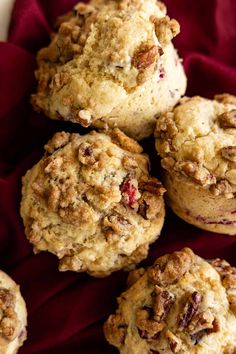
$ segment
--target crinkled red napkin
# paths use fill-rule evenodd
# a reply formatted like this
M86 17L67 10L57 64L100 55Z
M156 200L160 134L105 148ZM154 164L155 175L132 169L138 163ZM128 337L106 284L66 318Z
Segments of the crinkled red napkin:
M36 66L35 55L37 50L48 43L50 31L57 16L66 12L75 4L77 0L16 0L11 23L8 43L0 43L0 229L0 267L11 275L19 283L28 308L28 339L20 351L23 354L103 354L118 352L107 344L102 333L102 325L107 316L115 310L116 298L125 287L126 273L118 272L106 278L96 280L85 274L78 274L70 272L60 273L57 269L57 260L53 255L45 253L33 255L32 248L26 239L21 219L19 215L19 206L21 195L21 176L42 156L44 144L54 132L62 130L81 131L77 125L52 121L41 115L34 113L29 103L30 93L35 90L34 70ZM182 31L175 43L184 60L184 64L189 81L188 86L188 95L199 94L210 98L216 93L227 92L236 94L236 0L166 0L170 16L180 20ZM200 255L207 258L222 257L236 265L235 253L236 249L236 237L222 236L199 230L185 223L168 211L164 229L159 240L151 246L149 257L143 264L150 264L159 255L188 246ZM144 141L145 150L152 155L153 173L158 174L154 167L155 161L155 153L153 147L153 139Z

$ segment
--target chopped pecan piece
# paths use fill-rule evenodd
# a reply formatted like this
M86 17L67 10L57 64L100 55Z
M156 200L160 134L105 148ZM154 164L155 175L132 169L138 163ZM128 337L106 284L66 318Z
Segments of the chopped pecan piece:
M218 116L218 121L221 128L236 128L236 109L233 109L233 110L226 112Z
M235 267L231 267L229 263L224 260L222 260L218 258L212 261L209 261L219 274L221 278L223 286L225 287L231 311L236 315L236 269Z
M0 308L4 310L9 307L13 307L15 304L15 298L13 294L10 290L4 288L0 288Z
M120 314L115 314L117 315L110 315L108 319L105 323L104 326L104 332L105 336L109 343L113 345L119 347L122 343L123 345L126 336L127 330L127 326L124 320Z
M63 163L63 158L60 156L50 155L52 156L47 157L44 162L45 162L45 166L46 164L44 171L45 173L50 175L52 178L57 176L60 171L61 167Z
M180 338L179 338L175 335L168 329L165 334L167 339L168 339L170 346L170 348L173 353L177 353L181 350L182 344L182 342Z
M149 220L153 219L157 216L161 209L162 205L162 198L159 198L164 194L165 190L165 189L162 185L157 179L153 178L149 178L148 180L143 180L139 181L139 190L141 191L142 195L138 202L139 204L138 212L144 219Z
M47 203L48 205L48 209L51 211L57 211L58 209L61 192L60 189L56 186L52 186L49 192Z
M184 161L176 164L175 167L176 170L186 176L191 178L195 182L200 185L205 186L213 184L216 182L216 178L204 167L199 165L198 163L190 161Z
M143 149L140 144L133 139L125 135L120 129L116 128L115 128L110 131L107 132L111 138L113 142L121 147L126 150L135 153L142 153Z
M166 190L163 186L162 183L155 178L153 177L149 177L149 178L145 180L141 180L139 183L139 189L144 192L148 192L153 195L162 196Z
M164 138L164 139L168 138L172 138L177 134L178 130L174 120L174 113L172 112L168 112L164 114L157 120L155 133L155 137L160 138Z
M175 165L175 160L171 157L165 157L167 158L163 158L161 161L161 163L162 167L168 171L174 170L173 169Z
M209 334L218 332L219 330L219 323L217 319L214 319L212 323L208 322L209 327L207 327L207 323L204 324L204 319L203 322L203 329L199 329L197 332L190 334L191 340L193 341L194 345L197 345L200 341L205 335L209 335Z
M166 17L160 18L152 17L151 19L155 26L155 32L158 39L162 47L163 47L167 46L170 42L180 31L180 26L178 22L174 19L170 19L169 16L164 16Z
M51 140L44 146L44 148L47 152L51 154L56 150L64 146L69 143L70 139L70 134L65 132L57 132L59 133L55 133Z
M148 268L147 272L150 282L154 284L162 286L166 286L178 282L178 280L182 278L186 272L188 272L191 267L193 260L193 254L191 250L185 247L183 250L175 252L173 254L165 256L158 258L152 267Z
M227 180L221 180L216 184L211 186L210 191L216 196L223 195L231 197L233 197L232 188L230 184Z
M134 55L132 59L132 65L139 70L141 70L145 69L151 65L163 54L160 47L155 45L143 45L138 51L134 53Z
M44 184L45 182L41 175L39 178L38 176L32 184L32 189L34 192L35 193L42 197L44 196L45 192L45 184Z
M138 309L136 315L136 324L139 330L139 333L141 338L150 339L156 339L159 332L161 332L165 325L162 321L162 323L156 321L151 318L151 311L147 308L141 308L143 309Z
M14 340L18 333L17 333L19 329L19 322L17 318L17 315L14 309L15 305L15 296L11 291L11 290L3 288L0 288L0 330L1 342L8 341L6 342Z
M127 234L125 233L129 232L130 222L126 219L120 215L116 214L115 214L108 216L104 217L103 222L104 227L109 229L112 231L111 234L115 234L120 235ZM108 231L108 235L110 235L109 230Z
M96 160L93 153L93 149L92 145L86 142L82 142L79 146L78 151L78 160L83 164L87 165L91 165L95 163L96 161Z
M133 171L137 169L138 168L138 164L136 160L132 157L131 156L125 155L122 160L122 163L124 167L127 171Z
M171 293L166 290L161 290L163 289L156 285L155 284L154 289L154 290L152 294L153 304L153 317L156 321L160 322L165 319L165 318L169 312L171 307L174 303L175 302L174 297Z
M190 323L189 324L188 329L190 334L193 334L206 330L208 334L208 332L217 332L217 321L214 316L210 310L205 310L207 311L197 313L192 319Z
M227 160L234 162L236 162L236 146L227 146L229 147L225 147L221 149L221 153L222 157L226 159Z
M202 300L202 297L200 293L196 291L192 293L188 299L184 308L183 314L180 316L179 321L179 327L183 329L187 327L190 323L193 317L196 313Z

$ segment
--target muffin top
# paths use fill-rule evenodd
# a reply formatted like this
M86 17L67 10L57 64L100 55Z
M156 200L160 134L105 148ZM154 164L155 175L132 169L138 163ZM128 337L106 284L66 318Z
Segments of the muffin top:
M96 276L106 275L113 271L138 262L147 256L148 244L158 238L164 219L164 205L162 196L164 189L159 181L149 175L149 161L147 156L141 153L142 149L140 145L117 129L104 134L93 131L83 136L63 132L55 134L45 147L46 152L44 156L26 175L23 180L21 212L26 229L26 234L34 246L34 251L47 250L57 255L60 259L60 270L86 271Z
M172 173L173 172L180 176L188 179L192 182L204 187L209 188L214 195L219 195L223 194L228 198L233 198L236 190L236 170L235 166L236 158L236 97L228 94L215 95L214 101L197 96L190 98L185 97L180 102L173 110L164 114L158 119L155 132L156 142L156 148L162 159L162 164L163 168Z
M20 293L19 287L7 274L0 270L0 350L1 354L12 354L16 353L17 349L21 346L26 338L26 334L27 314L25 303Z
M79 123L84 126L88 126L98 119L112 114L113 110L120 106L129 99L138 87L142 85L152 77L154 72L159 72L154 81L161 81L165 74L162 62L162 58L166 48L170 46L171 40L179 31L179 23L175 20L171 20L166 14L166 8L161 2L154 0L127 0L115 1L93 0L88 4L80 3L75 6L72 12L61 18L58 23L58 31L53 37L48 47L40 50L37 57L38 65L36 76L39 82L37 94L32 96L33 105L37 109L43 109L46 114L52 118L68 120ZM185 76L181 70L182 80L179 76L179 81L184 81L181 85L181 92L185 84ZM176 56L173 60L178 68L178 57L175 52L171 52L171 56ZM172 96L176 94L173 90Z
M110 316L104 326L105 336L109 342L119 348L120 353L141 354L166 354L177 353L186 354L195 353L202 354L211 353L234 354L236 349L236 296L235 292L236 278L236 269L232 267L225 261L217 259L209 263L196 255L188 248L185 248L180 251L165 255L157 259L154 264L146 270L142 268L131 272L128 279L129 288L118 299L119 307L115 314Z

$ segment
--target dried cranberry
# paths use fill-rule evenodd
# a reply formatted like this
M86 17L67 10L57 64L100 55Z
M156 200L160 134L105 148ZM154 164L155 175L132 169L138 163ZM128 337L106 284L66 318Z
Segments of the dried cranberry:
M124 203L131 207L133 206L133 205L137 200L136 195L137 197L137 189L134 185L131 178L126 178L128 179L125 179L121 187L121 191L124 198Z
M166 77L166 73L163 67L161 66L159 70L159 77L160 79L164 79Z

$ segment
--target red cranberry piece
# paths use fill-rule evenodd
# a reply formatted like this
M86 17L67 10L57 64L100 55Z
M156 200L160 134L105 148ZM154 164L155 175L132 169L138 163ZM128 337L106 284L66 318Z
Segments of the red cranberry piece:
M133 205L137 200L137 189L134 184L132 179L130 178L126 178L128 179L125 179L121 187L121 191L123 196L123 200L125 204L131 207L133 206Z

